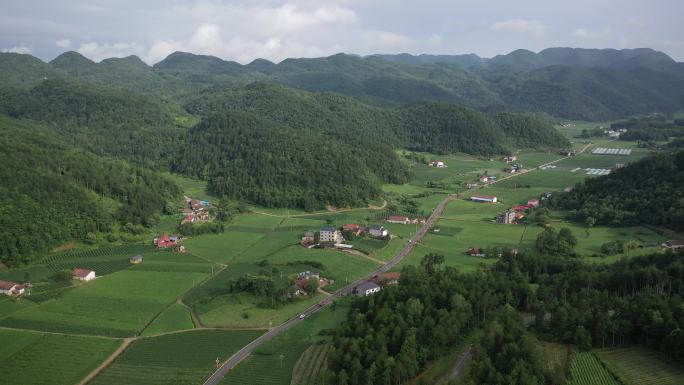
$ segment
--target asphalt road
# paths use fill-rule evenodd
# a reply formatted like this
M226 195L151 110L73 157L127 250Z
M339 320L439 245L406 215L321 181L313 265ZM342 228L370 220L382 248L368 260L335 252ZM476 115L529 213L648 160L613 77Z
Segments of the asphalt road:
M305 316L301 319L299 315L270 330L248 344L223 363L204 383L204 385L217 385L229 371L235 367L261 345L286 331L298 323L303 321L307 318L329 305L334 299L351 294L354 287L378 274L386 272L394 267L402 261L413 249L416 244L425 236L427 232L442 214L444 209L449 202L456 199L456 195L450 195L440 202L426 222L421 228L402 249L399 253L384 265L360 279L338 290L325 298L323 305L316 304L308 308L300 314Z

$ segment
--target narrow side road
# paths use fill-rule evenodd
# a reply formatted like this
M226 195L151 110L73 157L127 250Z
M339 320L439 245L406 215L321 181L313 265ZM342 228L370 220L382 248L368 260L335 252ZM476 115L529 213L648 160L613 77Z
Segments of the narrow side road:
M470 344L459 356L451 369L439 382L441 384L449 383L448 382L462 374L465 367L472 359L472 347Z
M351 294L354 287L377 274L384 273L398 265L414 248L417 242L421 240L432 226L441 216L447 204L452 200L456 199L456 195L450 195L443 199L438 205L418 233L414 235L398 254L385 264L362 278L338 290L325 298L325 302L313 305L301 313L301 315L290 319L284 323L270 330L251 342L225 361L204 383L206 385L218 385L225 375L258 348L262 345L288 330L293 326L303 321L307 318L321 310L330 304L334 299Z

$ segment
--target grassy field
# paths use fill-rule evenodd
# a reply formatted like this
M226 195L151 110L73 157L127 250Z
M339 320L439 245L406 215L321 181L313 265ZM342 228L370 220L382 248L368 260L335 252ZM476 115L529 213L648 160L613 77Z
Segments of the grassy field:
M210 195L207 191L207 182L178 175L179 174L166 173L162 173L166 178L171 180L178 184L181 188L186 196L196 199L211 201L214 197Z
M220 384L233 385L252 385L257 384L280 385L288 385L292 383L293 370L300 358L310 346L327 341L326 337L319 335L320 331L334 327L344 319L348 308L343 301L338 301L335 306L322 311L265 344L230 372ZM295 373L299 376L304 376L304 374Z
M198 330L155 337L144 338L134 342L109 366L90 383L95 385L114 384L144 385L169 384L199 384L215 369L215 361L217 357L221 362L260 335L261 331L238 331Z
M46 301L38 306L15 312L0 322L2 326L48 331L125 337L132 336L141 331L150 320L170 303L204 278L207 274L184 272L128 271L114 273L80 285L76 288L68 291L58 298Z
M147 336L164 333L181 330L185 330L195 328L188 308L179 303L175 303L165 310L143 331L142 335Z
M34 332L0 329L0 382L4 384L23 384L27 385L40 384L59 384L70 385L78 382L110 355L122 342L116 339L97 338L48 334Z
M627 385L679 385L684 384L684 370L667 361L657 352L641 347L624 348L599 351L598 355Z
M315 344L306 349L297 361L293 369L290 385L317 385L322 383L321 376L327 366L326 363L327 353L330 347L330 344L319 343L321 344Z
M596 356L591 352L583 352L575 351L572 355L570 366L570 378L567 385L621 385L602 364Z
M568 346L555 343L546 342L542 342L542 346L547 365L547 370L554 372L566 373L566 371L570 363L569 361L570 357L570 349Z

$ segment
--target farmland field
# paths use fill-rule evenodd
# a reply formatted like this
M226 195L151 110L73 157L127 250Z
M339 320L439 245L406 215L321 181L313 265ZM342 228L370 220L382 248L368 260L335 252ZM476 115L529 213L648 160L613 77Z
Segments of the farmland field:
M198 330L140 339L134 342L116 360L94 379L91 383L95 385L110 384L128 384L132 385L141 384L200 384L214 369L216 359L224 360L262 333L258 331L238 331Z
M570 378L567 385L621 385L605 368L592 352L583 352L575 351L572 355L570 366Z
M132 336L139 332L149 321L168 304L206 276L206 274L184 272L180 273L137 271L128 270L114 273L80 285L57 298L44 302L38 306L16 312L1 321L0 325L5 326L38 330L124 337Z
M34 332L0 329L0 381L4 384L24 384L28 385L39 384L59 384L70 385L78 382L103 361L121 344L121 340L101 338L47 334Z
M684 384L684 370L667 361L657 352L641 347L630 347L617 349L603 350L596 354L620 375L621 378L629 383L624 385L677 385Z
M250 356L227 374L221 384L230 385L253 385L257 384L280 385L291 385L293 371L302 354L311 346L327 340L318 334L322 330L332 328L343 320L348 308L343 301L338 301L334 307L330 307L318 313L279 336L268 342L258 349Z
M175 303L165 310L143 331L142 335L147 336L180 330L192 329L194 326L189 309L179 303Z

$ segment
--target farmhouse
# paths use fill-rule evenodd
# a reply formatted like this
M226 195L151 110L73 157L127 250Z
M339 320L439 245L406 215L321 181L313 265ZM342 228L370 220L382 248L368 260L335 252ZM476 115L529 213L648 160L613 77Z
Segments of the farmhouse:
M135 255L130 258L129 261L132 264L139 264L143 262L143 256L141 255Z
M404 224L408 224L412 222L411 221L408 217L397 215L393 215L387 218L388 223Z
M15 295L19 295L24 294L25 286L13 282L0 280L0 294L4 294L10 296Z
M523 211L529 210L528 209L532 208L531 206L527 205L515 205L517 206L513 206L512 205L511 210L518 212Z
M367 296L380 291L381 287L377 284L373 282L367 281L356 286L353 290L353 294L359 297Z
M319 234L319 238L320 242L323 242L338 243L342 240L342 236L340 231L334 228L329 227L331 228L324 228L320 230Z
M196 214L187 214L181 222L181 224L188 223L192 223L196 222L197 218L195 215Z
M174 247L179 239L175 236L169 236L166 234L164 234L160 237L155 239L155 243L158 248L165 248Z
M371 225L369 228L369 233L371 236L378 237L385 237L389 235L388 230L383 227L384 226L376 225Z
M431 161L429 164L430 166L438 168L443 168L447 167L445 163L442 161Z
M531 198L533 199L528 200L527 205L531 207L531 208L535 208L539 206L540 202L539 199L535 198Z
M472 201L479 202L491 203L495 203L499 200L496 196L482 195L475 195L470 197L471 202Z
M498 215L496 219L496 223L505 224L511 224L515 222L516 218L516 211L514 210L507 210L502 213Z
M483 176L479 178L479 181L482 183L486 183L490 180L489 179L487 176Z
M684 240L668 240L662 244L662 247L673 250L682 249L684 249Z
M72 272L73 279L77 279L81 281L90 281L96 278L96 274L94 271L86 269L79 268L75 268Z
M484 250L480 248L478 248L470 247L466 252L467 255L471 256L484 257L485 255Z
M518 160L517 156L513 155L509 156L507 156L502 159L507 163L514 162Z

